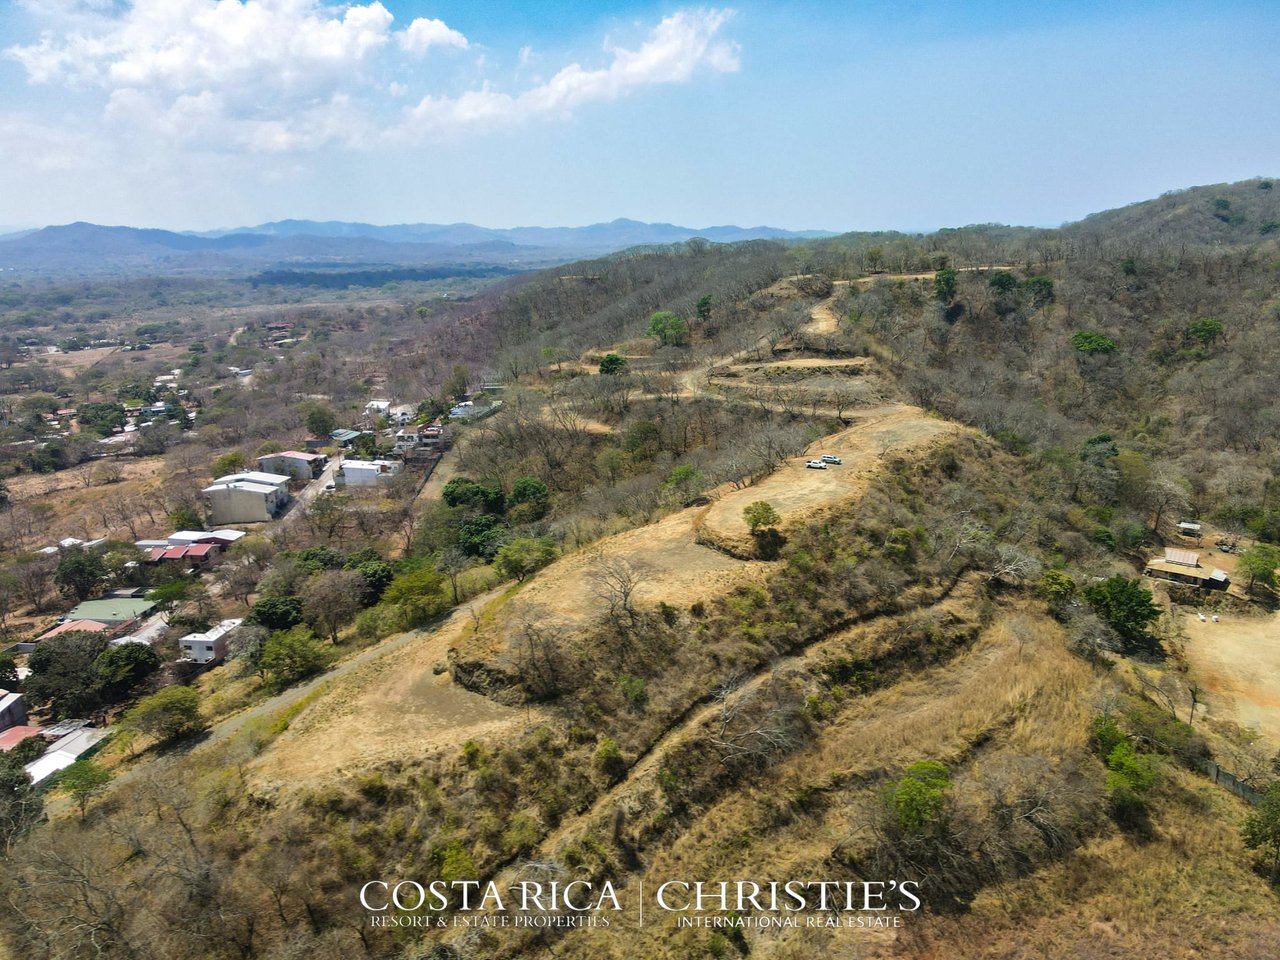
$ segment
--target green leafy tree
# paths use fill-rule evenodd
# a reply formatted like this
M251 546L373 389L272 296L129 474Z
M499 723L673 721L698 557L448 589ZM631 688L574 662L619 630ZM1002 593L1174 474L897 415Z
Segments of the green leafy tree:
M1273 884L1280 881L1280 780L1272 783L1266 791L1262 800L1246 818L1241 828L1241 836L1246 848L1259 852L1270 868L1270 879Z
M337 427L337 418L335 414L330 408L320 405L312 405L306 411L304 417L305 426L309 434L316 437L328 437Z
M713 301L712 295L708 294L700 298L697 302L695 309L696 315L700 324L704 326L710 323L712 311Z
M330 652L308 627L299 625L272 633L265 644L258 662L259 671L270 686L278 691L324 670L330 661Z
M500 489L489 487L466 478L459 477L448 481L442 491L442 498L449 507L464 507L483 510L487 513L500 514L504 511L506 504L506 497Z
M296 561L301 568L309 574L314 574L329 570L336 570L342 568L345 564L345 558L342 553L326 545L320 545L311 547L298 552L295 557Z
M230 451L216 458L211 465L212 476L219 477L240 472L245 469L247 461L245 455L239 451Z
M202 515L193 503L182 503L170 511L167 518L174 528L180 530L203 530L205 521Z
M612 738L606 736L602 740L592 759L596 767L604 776L609 783L616 783L625 775L627 764L617 744Z
M96 595L108 574L101 555L97 552L75 548L64 553L58 564L54 579L62 593L66 596L82 602Z
M192 590L192 584L186 580L176 579L158 586L147 592L146 598L166 610L172 609L175 605L187 599Z
M150 737L159 743L168 743L208 728L208 723L200 711L200 695L194 688L176 685L166 687L143 699L126 714L122 722L124 729Z
M94 665L95 681L105 699L113 702L129 698L161 665L160 657L148 643L126 643L118 646L110 646L97 657Z
M491 560L506 539L506 530L500 524L496 517L486 514L481 514L466 518L460 525L457 537L457 546L467 555Z
M11 653L0 654L0 689L13 692L21 689L21 683L18 675L15 657Z
M1055 296L1053 280L1048 277L1042 276L1035 276L1027 278L1021 286L1028 296L1033 306L1037 308L1041 308L1052 302Z
M524 475L515 481L507 504L512 507L523 507L521 520L538 520L547 513L550 501L550 490L541 479Z
M365 561L354 568L364 580L364 586L361 596L361 602L363 606L368 607L378 602L386 589L395 578L395 569L391 563L380 558Z
M21 762L20 746L0 755L0 851L7 853L43 816L42 792L33 785ZM39 744L38 738L30 738Z
M1249 577L1247 589L1252 592L1258 584L1270 590L1276 589L1277 583L1276 571L1280 566L1280 547L1260 543L1241 552L1237 561L1237 572Z
M1113 813L1121 820L1134 820L1146 811L1146 795L1159 779L1159 765L1155 758L1137 753L1127 738L1113 746L1106 758L1107 769L1106 786L1113 808Z
M392 605L399 610L401 622L406 629L422 626L448 608L449 604L446 594L446 576L437 570L428 567L398 575L383 594L382 603Z
M687 341L688 329L686 322L675 314L668 311L658 311L651 315L647 331L648 335L658 337L662 344L669 346L681 346Z
M85 717L102 703L96 664L98 658L110 645L101 634L82 631L70 631L42 641L28 657L29 674L24 683L25 696L34 704L45 706L58 718Z
M1060 616L1066 611L1077 592L1077 585L1071 577L1059 571L1051 570L1045 572L1040 581L1039 590L1040 595L1049 605L1055 616Z
M111 402L82 404L77 411L77 420L82 428L101 437L109 436L116 428L122 428L126 422L126 415L122 404Z
M454 366L449 377L442 386L441 390L443 395L456 400L464 399L467 395L470 378L470 370L464 365L459 364Z
M743 508L743 517L749 528L753 533L759 530L776 526L782 519L773 506L766 501L756 501Z
M1091 330L1082 330L1072 334L1070 340L1072 347L1080 353L1090 356L1115 353L1117 347L1116 341L1099 332Z
M65 769L57 776L57 786L64 790L77 805L82 820L84 819L89 801L104 792L111 779L111 772L90 760L86 759L78 761Z
M494 566L501 575L512 578L519 582L552 562L556 556L555 546L548 538L517 538L501 546L494 556Z
M1125 640L1135 642L1146 638L1149 625L1160 618L1160 609L1154 602L1152 593L1137 580L1117 575L1099 583L1092 584L1085 588L1084 595L1097 614Z
M274 631L283 631L300 624L303 619L303 600L295 596L264 596L255 601L251 609L250 619L254 622Z
M897 829L910 837L936 833L945 827L948 809L947 792L952 784L947 767L938 761L920 761L908 768L904 777L891 786L889 801Z
M1018 289L1019 283L1016 277L1011 273L1007 271L995 271L990 276L988 280L988 284L990 288L1000 294L1006 295L1014 292Z
M1186 333L1188 338L1207 346L1217 341L1225 333L1225 327L1223 323L1210 317L1200 317L1188 325Z
M945 268L935 272L934 283L935 297L944 304L949 304L954 300L958 290L958 271L952 268Z
M616 375L622 373L628 364L626 358L614 353L608 353L601 360L599 366L599 373L602 375Z
M682 506L688 505L697 499L703 492L705 488L705 479L703 473L691 464L682 464L675 467L664 481L663 486L676 501Z

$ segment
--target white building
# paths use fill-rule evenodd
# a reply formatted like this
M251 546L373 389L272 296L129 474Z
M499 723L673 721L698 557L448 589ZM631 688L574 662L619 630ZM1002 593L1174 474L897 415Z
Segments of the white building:
M378 417L388 417L393 403L389 400L381 400L375 399L368 402L365 406L364 411L366 416L371 418Z
M21 694L0 689L0 731L15 726L27 725L28 715L24 699Z
M309 481L320 476L326 466L328 458L324 454L296 451L286 451L257 457L257 463L260 469L280 474L286 474L298 480Z
M260 522L273 519L289 500L288 486L289 476L251 471L227 476L218 479L203 491L210 518L213 524Z
M24 766L33 783L39 783L74 763L109 734L108 730L84 726L84 721L75 721L80 727L55 741L41 757ZM55 728L51 727L45 730L46 735L52 732Z
M258 471L246 471L239 473L225 476L214 481L214 483L221 483L241 481L275 486L283 493L287 494L290 477L288 475Z
M363 460L345 459L342 463L339 474L346 486L372 486L386 482L403 471L404 465L401 461L381 460Z
M189 634L180 639L179 644L185 658L199 664L217 663L224 659L226 654L226 635L242 624L243 618L223 620L206 632Z

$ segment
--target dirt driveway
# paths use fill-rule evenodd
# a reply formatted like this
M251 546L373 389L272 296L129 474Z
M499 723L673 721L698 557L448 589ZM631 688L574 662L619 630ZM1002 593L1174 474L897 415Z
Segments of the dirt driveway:
M1257 617L1222 615L1216 624L1211 618L1202 623L1193 612L1185 620L1187 658L1207 691L1207 703L1210 714L1233 720L1243 726L1256 728L1274 745L1280 745L1280 615Z

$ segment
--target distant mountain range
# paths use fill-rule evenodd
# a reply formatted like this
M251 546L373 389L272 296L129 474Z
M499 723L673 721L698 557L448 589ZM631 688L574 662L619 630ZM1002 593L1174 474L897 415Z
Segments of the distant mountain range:
M310 269L396 264L489 264L517 268L529 268L617 251L633 246L678 243L697 237L723 243L754 239L798 240L835 235L824 231L795 232L768 227L719 226L699 229L622 219L583 227L529 227L494 229L466 223L379 225L331 221L285 220L248 227L199 233L75 223L0 236L0 269L57 273L102 273L155 271L232 273L243 270L304 265Z

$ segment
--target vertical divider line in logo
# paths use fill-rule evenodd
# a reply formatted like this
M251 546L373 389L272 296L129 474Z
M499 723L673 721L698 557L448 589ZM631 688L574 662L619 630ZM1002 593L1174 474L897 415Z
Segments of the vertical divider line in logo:
M644 924L644 882L642 876L639 880L639 928L642 928Z

